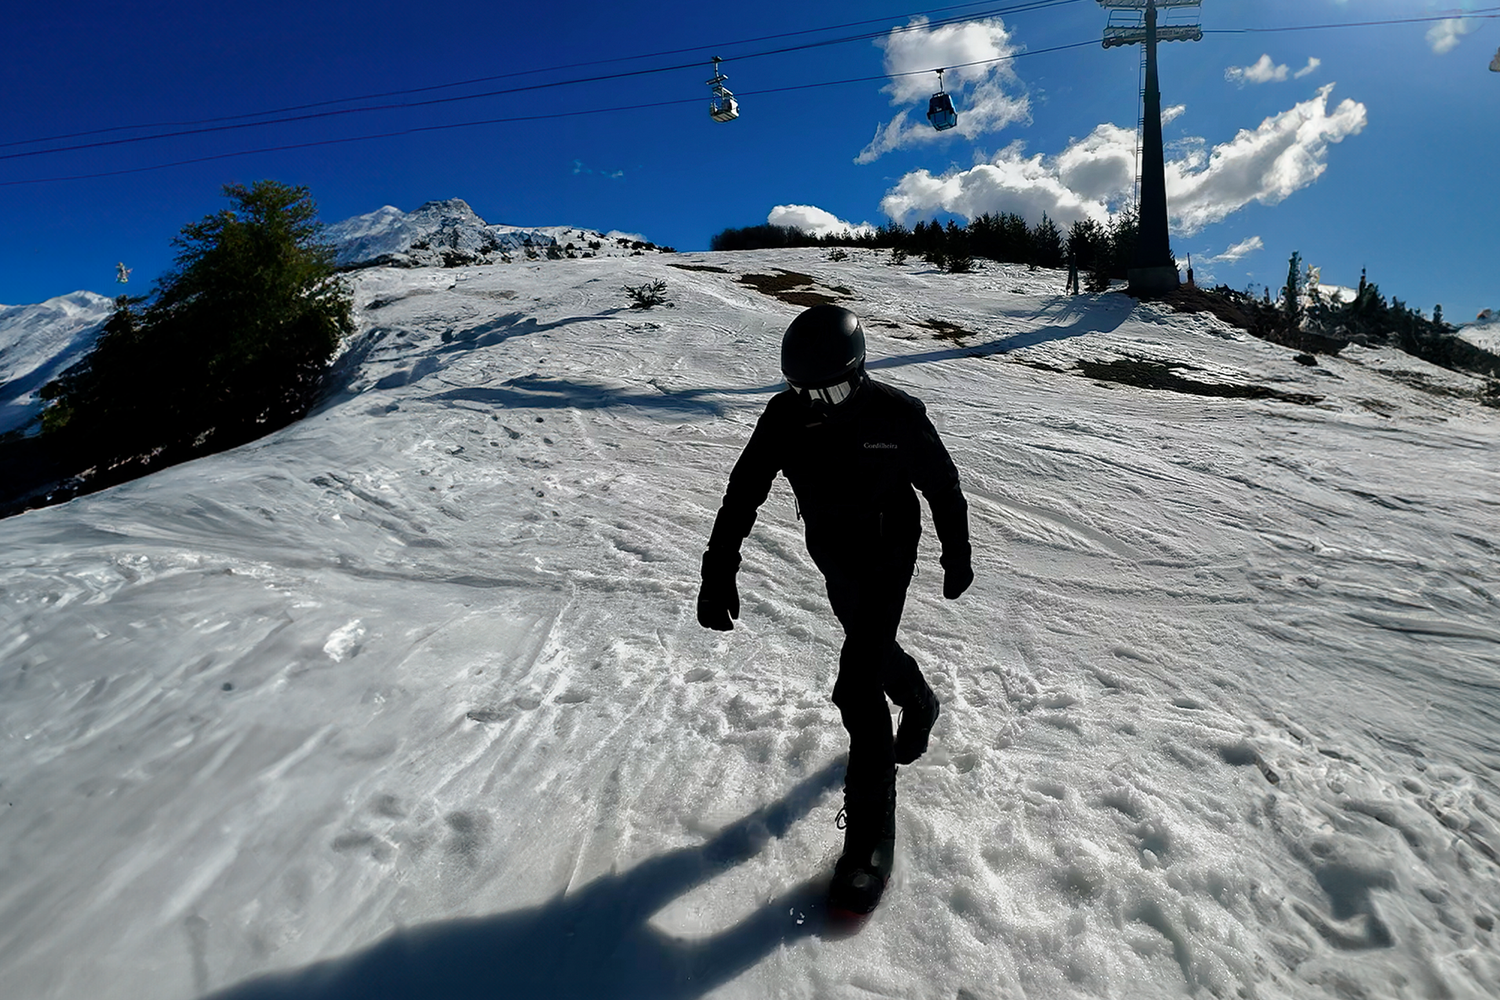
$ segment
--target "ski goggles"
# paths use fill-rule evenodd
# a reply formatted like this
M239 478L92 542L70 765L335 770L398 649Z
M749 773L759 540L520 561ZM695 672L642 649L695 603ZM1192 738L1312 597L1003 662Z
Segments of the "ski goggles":
M822 387L810 388L794 385L790 387L803 399L815 403L821 403L832 406L841 403L852 395L857 385L857 379L852 379Z

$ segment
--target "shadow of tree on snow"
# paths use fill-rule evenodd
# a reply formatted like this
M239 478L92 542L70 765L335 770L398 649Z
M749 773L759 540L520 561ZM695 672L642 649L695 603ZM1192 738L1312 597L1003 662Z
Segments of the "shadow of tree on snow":
M634 406L646 409L685 412L704 412L714 415L722 414L722 406L707 396L775 392L780 386L749 389L694 389L668 390L653 386L653 391L609 386L598 383L549 376L527 375L509 379L497 386L459 387L425 397L428 402L469 402L497 408L565 408L594 409L618 406Z
M722 415L725 407L713 397L772 395L786 387L780 380L764 385L730 388L713 387L669 389L649 380L650 389L621 387L577 379L531 374L511 378L496 386L458 387L424 397L428 402L451 403L466 402L499 409L516 408L599 409L625 405L668 412ZM868 369L874 371L962 358L984 357L1084 335L1114 331L1129 315L1134 303L1121 303L1118 308L1076 311L1070 303L1062 305L1057 319L1072 318L1070 323L1059 322L977 344L875 359L869 362ZM411 368L388 375L375 383L375 388L393 388L411 384L442 368L437 355L492 347L509 339L582 322L604 319L622 310L609 310L595 316L571 317L544 324L514 312L461 331L444 335L444 345L435 352L417 360Z
M617 307L589 316L567 317L547 323L538 322L535 318L516 312L506 314L468 328L446 332L442 336L444 347L439 350L443 353L480 349L498 345L509 339L557 329L577 323L608 319L620 313L629 311L624 307Z
M486 917L445 921L396 931L362 951L295 970L266 975L213 994L211 1000L377 1000L401 998L428 1000L533 1000L582 997L592 1000L687 1000L701 996L754 966L781 945L830 931L823 910L828 875L798 885L727 930L699 939L677 939L651 926L648 920L671 900L757 854L771 838L779 838L843 779L844 759L838 759L799 783L782 799L742 818L699 847L678 850L646 861L625 872L604 876L575 892L533 908Z
M1126 301L1107 311L1096 305L1091 309L1077 313L1070 324L1056 323L1004 336L979 344L877 359L868 363L867 368L873 371L968 357L985 357L1095 333L1108 333L1116 329L1128 318L1134 307L1134 301ZM1072 310L1072 305L1066 305L1059 311L1063 316Z

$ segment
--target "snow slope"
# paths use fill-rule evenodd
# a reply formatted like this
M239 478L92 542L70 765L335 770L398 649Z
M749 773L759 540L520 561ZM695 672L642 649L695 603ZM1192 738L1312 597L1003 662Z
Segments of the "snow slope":
M42 404L35 394L46 383L84 356L113 308L112 300L90 292L79 291L34 305L18 306L0 306L0 434L24 428L38 417Z
M361 337L347 355L342 391L311 418L248 446L0 524L0 982L24 998L641 997L1492 997L1500 977L1500 750L1500 628L1496 614L1500 420L1466 396L1473 382L1390 351L1352 348L1311 368L1208 317L1174 315L1117 295L1062 297L1063 275L1006 267L953 276L859 252L836 264L815 250L548 261L457 270L370 269L357 274ZM944 602L929 529L901 634L945 703L931 751L899 776L898 857L889 897L858 937L830 934L815 901L840 843L833 823L844 738L829 696L840 641L783 481L746 543L738 628L710 634L694 622L697 563L731 465L777 381L779 334L798 310L735 280L778 268L807 273L866 317L873 374L925 398L960 468L971 504L977 583L959 602ZM621 287L661 278L675 307L630 311ZM1120 384L1144 373L1168 389Z
M390 206L328 226L323 237L338 248L338 264L358 267L378 260L404 267L445 267L458 263L477 264L499 263L507 254L522 260L529 245L535 253L600 257L642 256L644 241L634 236L561 226L521 227L485 223L463 199L456 199L428 202L409 214ZM112 299L81 290L31 306L0 306L0 434L20 429L35 432L42 405L36 391L86 354L113 308Z
M1461 327L1458 332L1458 336L1479 347L1492 353L1500 354L1500 317L1493 316L1493 311L1488 309L1481 312L1479 321Z

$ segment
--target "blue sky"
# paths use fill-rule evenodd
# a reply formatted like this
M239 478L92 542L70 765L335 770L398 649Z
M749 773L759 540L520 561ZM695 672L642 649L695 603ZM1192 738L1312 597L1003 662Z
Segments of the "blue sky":
M723 227L830 217L856 224L1013 211L1067 221L1116 209L1131 176L1140 49L1098 45L1107 14L1092 0L1024 6L1020 1L924 7L895 0L719 6L675 2L421 5L378 0L217 5L147 2L23 4L7 15L13 46L0 72L0 303L29 303L82 288L114 295L117 260L134 269L130 291L141 292L171 263L170 240L183 225L223 206L221 185L269 178L310 187L328 223L390 204L409 211L427 200L462 196L489 222L622 229L683 250L703 249ZM1458 321L1499 305L1500 165L1500 24L1486 0L1300 0L1203 0L1203 41L1163 45L1160 57L1176 254L1192 254L1197 274L1236 286L1281 282L1294 249L1331 284L1355 284L1363 265L1385 292ZM342 114L214 131L34 155L39 150L182 130L176 124L423 87L436 90L304 109L302 115L384 104L383 110ZM938 66L1017 55L946 76L961 113L960 128L937 135L921 120ZM736 122L712 123L706 109L712 55L719 55L744 112ZM1411 17L1445 17L1445 21L1304 31L1250 30ZM411 107L389 106L537 84L540 89ZM872 37L769 55L765 51L862 33ZM448 88L442 86L569 64L593 64ZM143 124L153 126L43 142L27 140ZM570 85L561 81L623 73L639 74ZM111 176L15 183L122 171Z

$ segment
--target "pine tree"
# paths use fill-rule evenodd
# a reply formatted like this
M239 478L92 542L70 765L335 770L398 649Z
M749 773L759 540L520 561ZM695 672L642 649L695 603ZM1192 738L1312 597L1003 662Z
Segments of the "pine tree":
M1301 262L1300 253L1294 251L1289 262L1289 268L1286 285L1283 290L1283 309L1288 326L1296 327L1300 314L1300 298Z
M1081 268L1091 267L1101 247L1107 243L1107 235L1102 226L1095 220L1086 218L1075 222L1070 228L1067 240L1067 248L1070 255L1077 260Z
M250 187L230 184L223 189L232 206L184 227L175 241L175 267L157 282L154 301L138 312L139 299L123 299L85 362L47 388L53 406L43 419L48 430L65 433L84 449L115 459L176 447L194 449L211 435L224 446L252 438L301 416L316 398L329 362L342 337L352 330L350 294L335 274L335 249L321 242L316 207L306 189L263 180Z
M1137 206L1130 206L1115 217L1111 222L1108 232L1109 254L1109 272L1113 278L1126 278L1135 258L1137 244L1139 237L1139 210Z
M1040 223L1030 232L1035 262L1043 267L1058 267L1067 259L1063 247L1062 234L1054 222L1044 213Z

